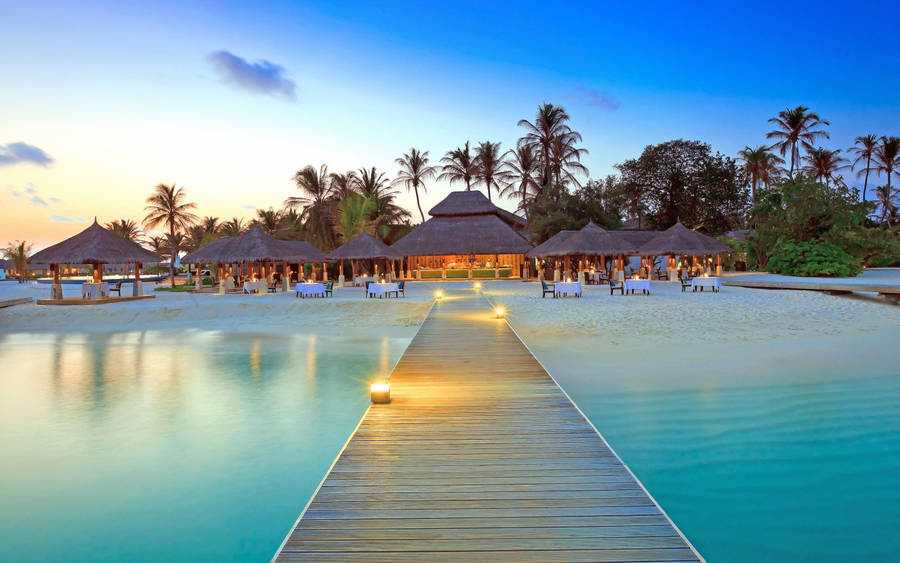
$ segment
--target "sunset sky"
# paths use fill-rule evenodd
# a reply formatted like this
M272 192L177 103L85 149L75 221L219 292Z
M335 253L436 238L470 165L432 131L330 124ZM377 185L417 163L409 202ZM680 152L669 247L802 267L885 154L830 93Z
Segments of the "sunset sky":
M638 155L645 145L680 138L700 139L730 156L746 145L765 144L766 120L786 106L807 105L831 122L829 148L848 148L860 134L900 135L900 76L897 72L897 2L850 4L792 4L663 3L642 6L565 3L390 3L276 2L262 8L251 2L185 3L0 2L0 243L25 238L38 249L83 229L91 219L142 218L145 196L160 182L184 185L202 215L252 217L256 208L278 207L296 191L290 177L302 165L327 163L333 172L373 165L395 176L394 160L411 146L430 151L434 160L465 141L499 141L508 149L521 134L516 121L532 117L543 100L565 106L590 153L585 160L593 178L612 173L614 164ZM447 194L450 186L434 183L423 200L425 210ZM399 202L413 210L414 199L404 192Z

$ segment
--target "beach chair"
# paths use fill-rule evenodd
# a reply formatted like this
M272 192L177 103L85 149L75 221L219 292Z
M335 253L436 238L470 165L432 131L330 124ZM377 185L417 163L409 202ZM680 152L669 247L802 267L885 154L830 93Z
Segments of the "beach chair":
M114 292L121 296L122 282L123 284L122 279L114 284L109 286L107 291L109 295L110 294Z
M616 280L611 279L609 280L610 290L610 295L613 295L615 291L619 291L621 295L625 296L624 295L624 283L617 282Z
M542 280L541 282L542 286L542 299L548 294L552 295L555 299L556 295L555 288L555 284L549 284Z
M681 292L685 292L687 288L691 288L692 286L691 280L690 277L687 277L679 276L679 280L681 284Z
M325 297L333 296L333 286L334 282L333 281L329 281L325 283L324 289L324 293Z
M405 297L405 281L399 281L397 282L398 288L398 299L401 294Z
M366 281L365 284L365 294L367 298L372 296L369 293L369 285L374 282L368 281Z
M272 285L268 286L267 290L269 293L273 293L277 292L278 288L278 282L274 279Z

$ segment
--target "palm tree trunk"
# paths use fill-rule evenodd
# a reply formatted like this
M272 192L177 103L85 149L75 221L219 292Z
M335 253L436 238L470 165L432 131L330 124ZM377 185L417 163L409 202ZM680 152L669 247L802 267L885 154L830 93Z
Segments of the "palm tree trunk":
M416 197L417 206L420 212L423 224L425 222L424 215L424 214L421 207L418 190L418 186L414 186L414 190Z
M174 269L176 254L174 234L174 223L170 227L170 242L169 240L170 248L170 275L171 287L175 289L175 278Z
M866 172L864 180L863 203L865 203L866 199L867 183L869 174L871 157L867 156L866 168Z

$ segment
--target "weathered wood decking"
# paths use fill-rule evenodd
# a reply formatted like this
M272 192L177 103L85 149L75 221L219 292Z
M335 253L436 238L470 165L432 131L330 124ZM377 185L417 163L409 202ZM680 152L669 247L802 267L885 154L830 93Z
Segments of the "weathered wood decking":
M27 298L20 298L0 301L0 308L5 308L17 305L31 303L33 302L33 298L29 297Z
M812 281L760 281L740 279L735 280L726 278L723 282L724 285L743 287L757 289L796 290L818 291L837 295L855 293L875 293L888 300L896 303L900 298L900 285L864 283L829 282L820 280Z
M435 306L391 375L392 404L372 405L274 559L535 561L698 561L698 555L586 419L550 377L504 321L493 318L488 300L472 296L450 296Z

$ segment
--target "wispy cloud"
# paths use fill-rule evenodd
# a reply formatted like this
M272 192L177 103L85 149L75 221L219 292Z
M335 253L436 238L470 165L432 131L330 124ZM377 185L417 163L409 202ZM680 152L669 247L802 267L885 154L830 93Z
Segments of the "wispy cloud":
M72 223L82 223L87 222L85 218L77 216L71 216L55 215L51 214L50 219L55 222Z
M35 195L30 198L29 197L29 201L32 205L46 207L48 206L47 202L45 201L40 197L36 195Z
M243 58L224 50L211 53L208 57L209 62L220 75L223 82L254 93L269 95L280 95L291 101L296 101L295 83L284 76L285 68L266 60L260 60L252 63Z
M256 208L256 206L248 204L243 206L244 209L253 210L257 209Z
M38 189L33 183L29 182L20 189L15 189L10 186L10 193L13 197L23 199L28 202L33 206L46 207L50 205L56 205L62 202L60 198L52 197L46 198L40 194Z
M585 88L577 84L573 89L574 94L589 105L600 108L606 111L613 112L617 111L620 107L621 103L608 93Z
M29 163L44 167L47 167L55 161L41 148L22 142L15 142L4 145L0 145L0 166L9 166L21 163Z

